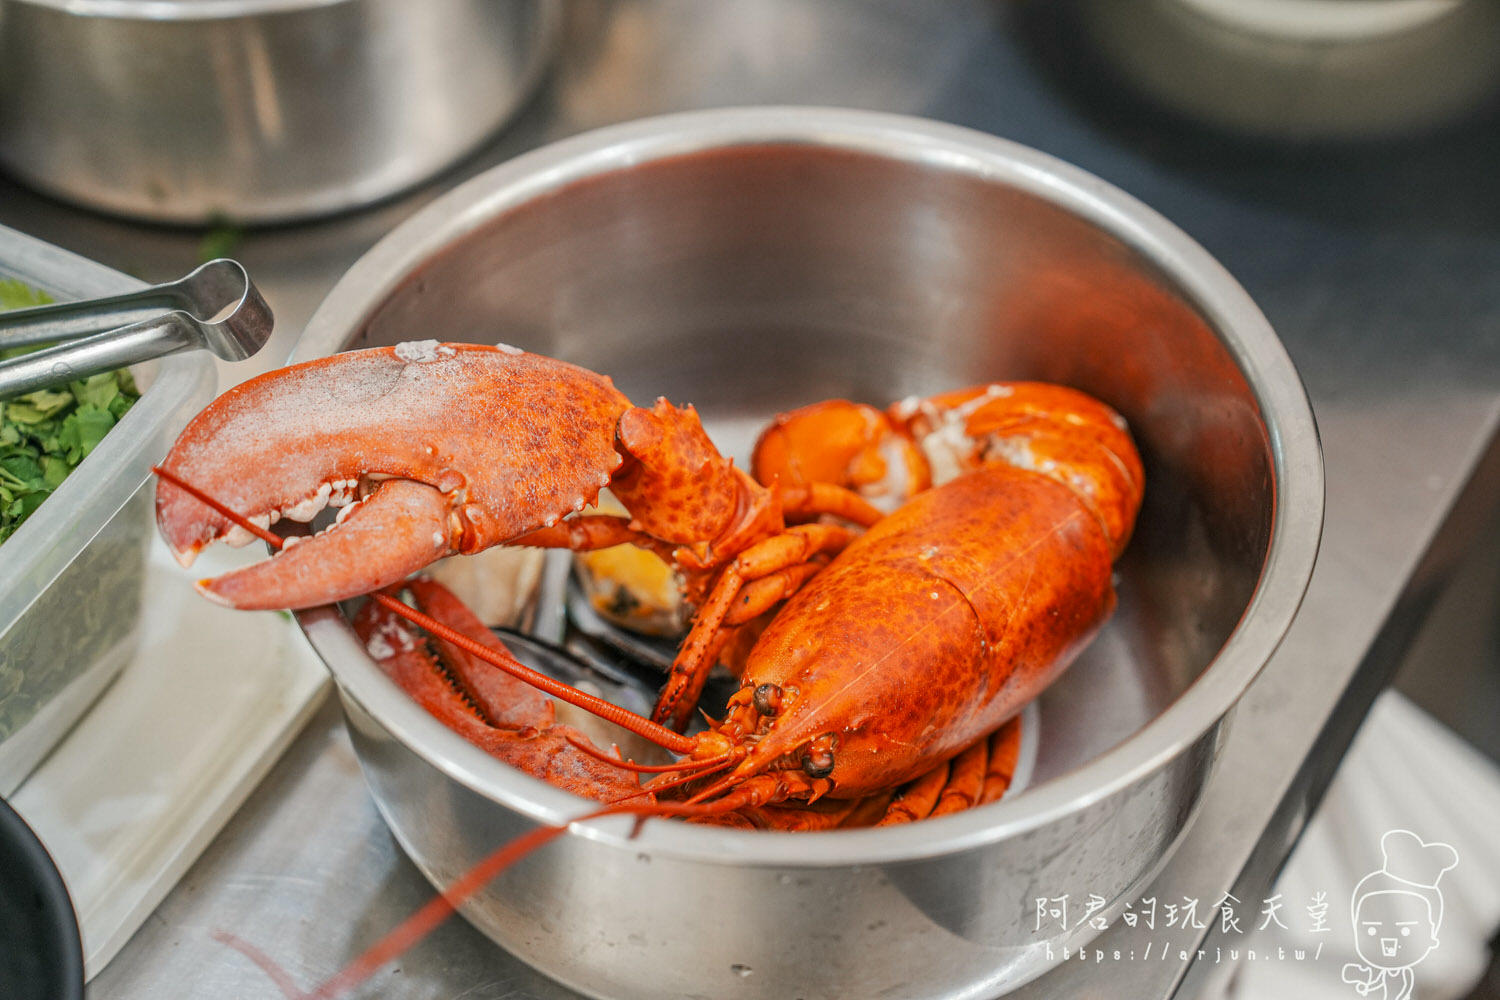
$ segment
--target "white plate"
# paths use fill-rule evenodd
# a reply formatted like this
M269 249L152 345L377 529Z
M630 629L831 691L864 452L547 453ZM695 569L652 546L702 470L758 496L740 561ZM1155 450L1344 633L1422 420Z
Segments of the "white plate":
M233 814L307 720L329 685L328 675L290 619L277 612L236 612L213 605L194 592L191 581L265 554L212 549L189 571L181 570L158 540L149 554L140 646L120 677L10 800L46 845L61 870L79 917L89 979L110 961Z

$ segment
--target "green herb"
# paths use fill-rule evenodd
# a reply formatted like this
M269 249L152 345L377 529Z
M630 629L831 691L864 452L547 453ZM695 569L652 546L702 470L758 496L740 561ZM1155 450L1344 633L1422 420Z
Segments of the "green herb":
M45 293L14 279L0 278L0 310L17 309L48 304L54 301Z
M212 220L199 245L199 260L205 263L216 259L233 257L243 238L243 231L226 217L218 217Z
M128 371L122 370L70 382L64 387L40 390L0 404L0 543L7 539L97 445L140 395ZM12 279L0 279L0 310L42 305L52 301L48 295ZM0 360L26 353L35 348L17 348L0 352Z

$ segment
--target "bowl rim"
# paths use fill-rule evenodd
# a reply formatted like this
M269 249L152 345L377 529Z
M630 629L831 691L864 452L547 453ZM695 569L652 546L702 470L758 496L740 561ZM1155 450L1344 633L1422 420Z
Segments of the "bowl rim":
M183 0L20 0L26 4L73 16L141 22L208 22L275 14L292 14L339 6L351 5L359 0L192 0L188 3Z
M49 985L58 991L53 995L59 1000L80 1000L84 995L85 974L83 948L77 916L62 875L45 845L26 821L5 798L0 797L0 841L18 873L30 875L36 893L38 910L36 928L38 935L48 937L57 948L59 964L51 970L54 978Z
M1088 221L1125 243L1171 280L1204 317L1237 364L1260 407L1272 453L1274 493L1270 545L1252 598L1225 644L1189 687L1143 728L1083 766L1013 798L926 822L890 828L828 831L812 838L675 823L649 823L631 840L632 819L620 816L573 825L569 833L639 852L702 862L769 867L817 867L910 861L962 852L1023 833L1100 801L1154 773L1193 745L1229 711L1270 658L1290 626L1311 578L1323 522L1324 474L1317 430L1306 392L1284 348L1248 294L1211 255L1165 218L1123 191L1046 153L972 129L904 115L830 108L768 106L678 113L602 128L535 149L469 180L414 214L361 257L324 299L294 347L291 363L338 351L413 269L509 210L583 179L667 158L735 146L795 144L858 152L976 176L1023 190ZM351 699L408 749L464 787L539 823L562 824L587 811L584 801L490 757L432 717L381 672L335 608L300 611L296 618L347 699Z

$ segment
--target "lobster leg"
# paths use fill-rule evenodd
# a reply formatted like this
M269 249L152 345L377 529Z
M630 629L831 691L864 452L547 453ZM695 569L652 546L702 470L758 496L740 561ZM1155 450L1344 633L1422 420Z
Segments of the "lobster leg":
M776 607L793 594L807 581L827 565L826 559L819 558L781 570L748 584L743 588L726 615L720 635L726 640L707 656L709 664L722 663L735 678L742 676L745 661Z
M861 801L856 799L846 800L835 800L825 799L807 806L777 805L746 809L740 812L725 815L735 817L727 825L742 825L747 828L792 832L804 832L834 829L842 826Z
M563 548L577 552L592 551L622 544L631 544L651 551L670 563L672 546L661 543L645 533L629 528L629 518L606 514L574 516L549 527L540 528L510 540L507 544L543 548Z
M893 799L885 813L874 825L881 826L896 825L923 819L930 814L949 776L950 764L944 761L909 785Z
M997 800L1003 796L1012 783L1020 752L1021 721L1018 715L990 736L989 759L979 797L980 805Z
M789 516L800 517L814 517L824 514L830 514L864 527L872 525L885 514L857 493L838 485L820 482L812 482L782 488L781 497L784 513Z
M976 804L982 788L988 759L989 743L988 738L979 740L952 759L948 778L929 816L934 817L964 810Z
M870 795L857 801L857 805L844 820L841 826L845 828L859 828L873 826L883 817L894 797L894 792L886 791Z
M724 619L725 626L737 626L747 623L789 597L827 563L815 560L794 565L753 581L743 586Z
M978 741L948 762L943 763L912 783L894 800L876 825L890 825L949 814L997 800L1002 797L1011 784L1019 754L1021 718L1015 717L988 737Z
M718 646L716 639L731 608L746 584L807 562L816 555L841 550L853 537L850 531L837 525L811 524L792 527L785 532L756 543L737 556L722 572L697 617L675 661L652 715L653 720L680 730L686 726L713 661L711 654Z
M696 824L790 832L810 832L842 828L858 828L872 826L884 815L892 800L892 794L887 792L860 799L838 800L824 799L812 804L800 806L788 804L748 808L739 811L689 819Z

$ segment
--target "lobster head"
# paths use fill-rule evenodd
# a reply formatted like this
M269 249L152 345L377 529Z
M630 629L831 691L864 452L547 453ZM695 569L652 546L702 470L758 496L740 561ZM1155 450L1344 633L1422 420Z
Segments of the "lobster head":
M189 423L160 467L264 528L284 518L308 522L328 507L342 507L336 524L286 547L270 559L198 584L201 591L218 602L245 609L302 608L338 601L392 584L443 555L474 552L546 525L593 502L622 460L615 447L618 421L630 404L608 378L563 362L509 348L424 341L340 354L267 373L227 391ZM220 539L243 545L252 535L178 485L163 478L156 489L158 529L180 563L187 566L204 547Z

